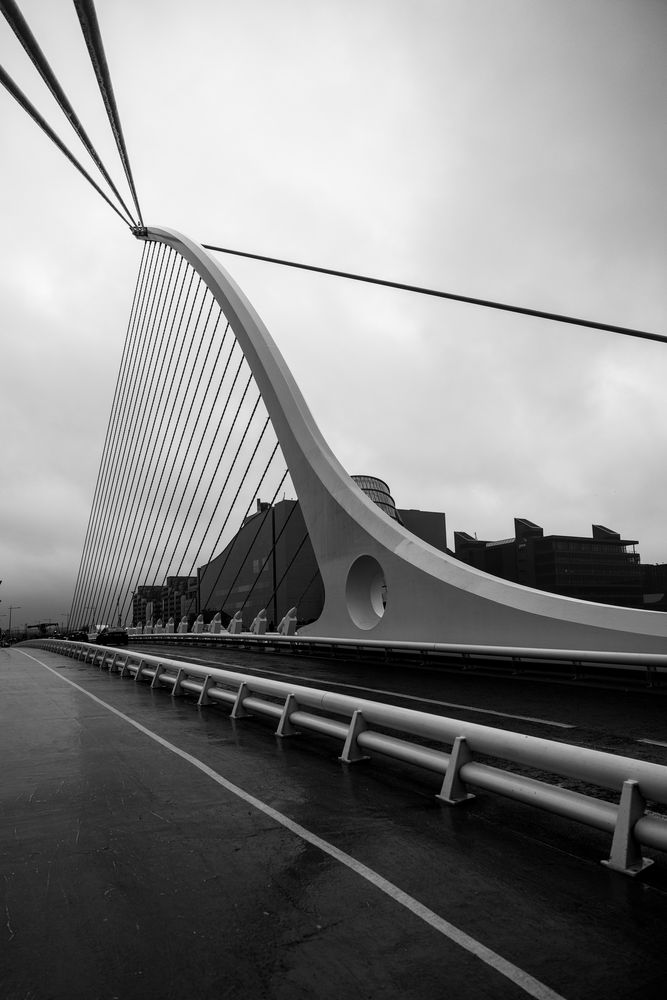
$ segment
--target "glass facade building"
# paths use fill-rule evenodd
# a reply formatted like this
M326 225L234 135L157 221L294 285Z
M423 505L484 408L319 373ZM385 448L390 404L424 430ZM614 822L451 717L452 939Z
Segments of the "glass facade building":
M378 477L363 475L352 475L352 479L374 503L393 519L402 524L400 516L396 508L395 502L389 491L389 485Z

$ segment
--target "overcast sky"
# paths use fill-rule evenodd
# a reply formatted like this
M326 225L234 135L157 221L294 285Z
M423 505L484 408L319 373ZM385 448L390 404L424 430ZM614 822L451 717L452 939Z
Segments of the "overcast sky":
M98 0L96 5L145 222L181 230L198 240L667 334L667 59L667 4L660 0L208 0ZM456 529L490 539L511 536L515 515L535 520L549 533L587 534L599 522L638 542L643 562L667 561L667 346L225 257L221 260L248 294L283 352L325 436L347 471L386 478L398 506L446 511L450 546ZM0 614L14 604L13 624L66 617L71 603L141 249L122 223L4 91L0 92L0 269L1 381ZM21 8L71 101L120 186L121 172L73 5L69 0L23 0ZM0 25L0 61L76 153L86 156L4 19Z

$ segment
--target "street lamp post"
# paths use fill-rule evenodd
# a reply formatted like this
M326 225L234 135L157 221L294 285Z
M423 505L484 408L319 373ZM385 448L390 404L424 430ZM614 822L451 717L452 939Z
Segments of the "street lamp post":
M12 611L18 609L22 606L11 606L10 604L9 611L9 621L8 630L10 638L11 640L11 629Z

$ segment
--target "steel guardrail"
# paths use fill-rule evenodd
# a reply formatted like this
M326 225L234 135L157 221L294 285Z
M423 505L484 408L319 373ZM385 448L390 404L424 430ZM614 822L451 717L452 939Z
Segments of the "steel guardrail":
M59 640L34 640L32 644L151 684L151 688L168 687L174 697L186 693L198 698L198 705L221 704L230 706L233 719L255 714L278 720L277 735L285 737L304 730L321 734L344 743L339 760L347 764L366 758L371 751L412 764L444 776L438 799L453 806L474 797L468 786L494 793L591 826L613 835L609 860L602 862L615 870L634 876L652 862L642 854L642 847L667 852L667 818L647 810L647 801L667 807L667 766L409 709L229 670L189 663L132 650ZM475 759L480 755L579 781L617 794L616 802L577 792ZM406 735L437 744L433 747L402 738Z
M627 672L635 677L644 678L647 687L659 686L661 680L667 680L667 654L627 652L615 652L571 649L451 643L427 643L401 640L345 639L340 638L245 632L235 633L221 632L173 633L157 632L134 634L130 631L131 642L139 644L161 643L188 646L214 646L258 650L284 650L295 654L330 655L353 652L362 655L384 654L386 658L406 658L430 660L459 659L466 668L472 669L478 661L498 662L507 661L515 667L531 664L572 667L573 675L578 678L585 667L592 669L592 676L596 676L597 671Z

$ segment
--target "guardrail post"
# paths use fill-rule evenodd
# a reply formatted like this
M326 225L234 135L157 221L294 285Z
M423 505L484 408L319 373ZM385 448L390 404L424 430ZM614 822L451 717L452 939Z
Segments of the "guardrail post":
M284 706L282 715L278 726L275 735L280 737L284 737L299 734L299 730L291 723L290 718L291 713L299 710L300 707L294 694L290 693L287 697Z
M355 710L352 716L342 754L338 759L342 762L347 763L360 762L358 761L369 759L368 755L364 755L359 748L357 740L360 733L364 731L368 728L362 714L361 710Z
M161 675L166 669L164 665L159 662L156 667L155 673L153 677L150 685L151 689L159 687L159 679Z
M144 666L144 660L140 658L134 678L135 682L139 682Z
M634 836L633 831L636 822L644 815L645 801L640 791L638 781L629 778L623 784L609 860L601 861L606 867L634 877L654 862L650 859L642 857L641 848Z
M120 675L121 679L130 674L129 665L129 658L130 660L129 654L126 655L122 666L120 671Z
M110 674L113 673L118 655L117 653L112 654L112 658L108 669Z
M451 805L457 804L475 798L474 794L468 792L467 787L460 777L460 768L472 759L472 754L465 737L460 736L455 739L443 783L440 793L436 796L439 800Z
M182 697L181 685L182 681L186 675L184 668L179 668L174 683L171 693L172 697Z
M243 701L250 693L248 686L246 682L242 682L239 687L234 705L231 712L231 718L235 719L240 718L247 717L251 714L244 709L243 705Z
M206 675L202 687L197 703L197 707L202 707L213 704L216 702L207 693L210 687L214 685L213 679L210 675Z

